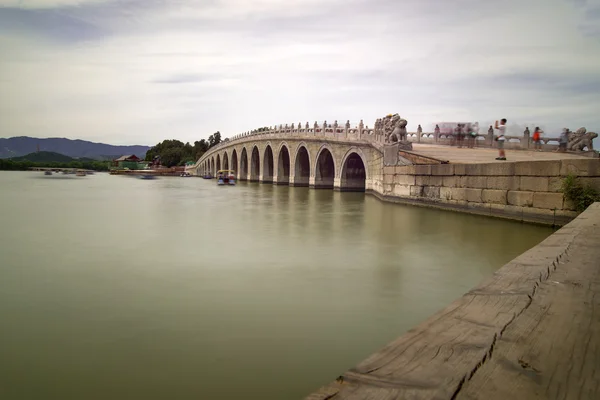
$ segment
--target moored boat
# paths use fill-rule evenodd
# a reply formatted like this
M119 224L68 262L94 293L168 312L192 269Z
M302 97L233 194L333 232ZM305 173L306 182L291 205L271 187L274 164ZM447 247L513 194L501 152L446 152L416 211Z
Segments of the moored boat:
M231 170L221 170L217 172L217 184L220 185L235 185L235 171Z
M52 175L52 171L48 170L47 169L44 173L44 175Z
M78 170L80 171L76 171L76 176L83 177L81 176L86 176L86 172L84 171Z

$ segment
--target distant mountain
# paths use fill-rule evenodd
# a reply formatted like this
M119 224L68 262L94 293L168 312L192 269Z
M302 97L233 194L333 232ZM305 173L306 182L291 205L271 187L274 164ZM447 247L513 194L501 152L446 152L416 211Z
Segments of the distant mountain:
M75 159L71 157L59 153L53 152L41 151L28 154L24 156L16 157L11 158L10 160L17 161L27 161L48 163L49 162L68 162L75 161Z
M125 155L134 154L143 159L150 146L133 145L129 146L118 146L92 142L81 140L74 140L63 138L46 138L46 139L21 136L23 137L0 138L0 158L11 158L23 156L36 152L39 146L40 151L57 153L74 158L87 158L101 160L113 159Z

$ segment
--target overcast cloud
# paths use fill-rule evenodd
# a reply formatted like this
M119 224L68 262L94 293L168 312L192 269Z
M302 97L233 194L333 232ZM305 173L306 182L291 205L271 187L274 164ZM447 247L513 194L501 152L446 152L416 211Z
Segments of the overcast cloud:
M469 120L486 124L503 117L520 126L537 124L556 137L563 126L600 131L600 0L288 0L0 0L0 136L70 137L116 144L153 144L163 139L200 140L218 130L228 136L259 127L282 123L333 120L358 122L361 118L371 127L376 118L395 111L408 120L411 131L419 124L429 131L435 122Z

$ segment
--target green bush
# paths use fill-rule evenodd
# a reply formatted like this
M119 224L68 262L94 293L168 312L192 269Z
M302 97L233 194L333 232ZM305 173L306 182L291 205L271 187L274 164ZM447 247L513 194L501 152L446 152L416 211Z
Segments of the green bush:
M565 197L568 200L574 205L576 211L581 212L593 203L600 200L600 192L589 184L582 184L580 180L574 175L568 175L563 181L562 186L562 190Z

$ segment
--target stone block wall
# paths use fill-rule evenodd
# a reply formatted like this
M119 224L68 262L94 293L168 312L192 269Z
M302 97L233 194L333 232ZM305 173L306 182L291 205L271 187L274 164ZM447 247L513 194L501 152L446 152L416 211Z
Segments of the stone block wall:
M457 164L394 166L384 166L381 182L373 185L373 194L387 200L502 217L511 219L555 225L563 225L574 218L577 214L561 192L562 180L569 174L578 175L583 182L591 184L600 190L600 159L573 159L571 160L537 161L479 164Z

